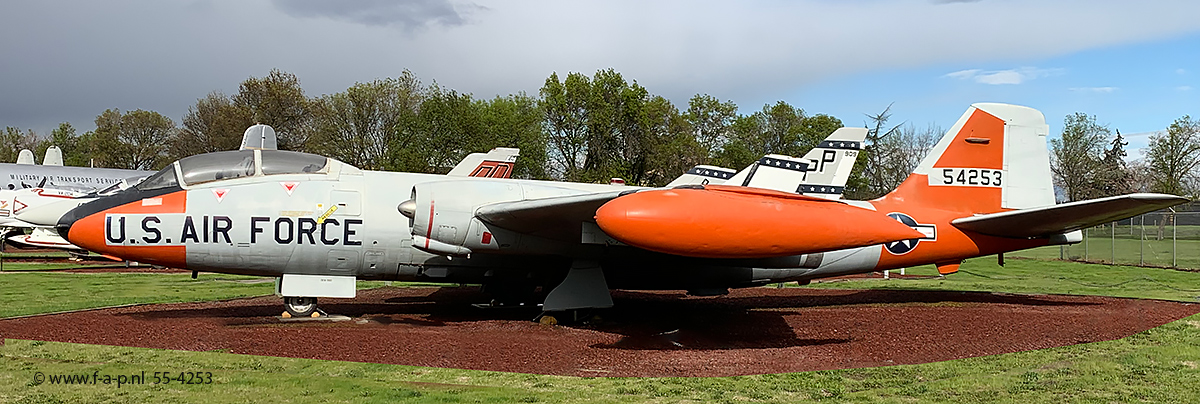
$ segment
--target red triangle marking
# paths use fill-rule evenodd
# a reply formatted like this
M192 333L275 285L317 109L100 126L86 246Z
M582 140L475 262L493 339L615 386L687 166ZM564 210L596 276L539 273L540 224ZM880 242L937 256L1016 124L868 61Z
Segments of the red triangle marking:
M297 182L282 182L280 183L288 194L289 195L291 195L295 188L298 184Z

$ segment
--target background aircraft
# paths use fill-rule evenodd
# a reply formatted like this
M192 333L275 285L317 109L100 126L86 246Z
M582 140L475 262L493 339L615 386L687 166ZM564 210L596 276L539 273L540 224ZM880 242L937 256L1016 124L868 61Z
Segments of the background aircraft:
M501 300L527 297L543 287L545 312L612 306L609 289L681 289L695 295L722 294L730 288L842 275L932 263L949 274L963 258L1080 240L1076 229L1184 202L1183 197L1143 194L1054 206L1045 138L1048 129L1040 111L1005 104L976 104L967 111L902 186L876 201L840 201L745 187L703 186L650 190L621 186L521 180L453 179L434 175L364 171L322 156L282 151L221 152L184 158L130 190L80 206L59 219L58 231L70 241L91 250L145 262L196 270L280 277L279 291L290 314L307 315L315 310L315 297L354 297L356 279L388 279L481 284Z
M698 165L667 185L668 188L691 184L700 185L735 185L798 193L830 199L840 199L859 153L862 149L868 132L866 128L843 127L836 130L801 158L778 155L767 155L739 172L727 168L704 165Z

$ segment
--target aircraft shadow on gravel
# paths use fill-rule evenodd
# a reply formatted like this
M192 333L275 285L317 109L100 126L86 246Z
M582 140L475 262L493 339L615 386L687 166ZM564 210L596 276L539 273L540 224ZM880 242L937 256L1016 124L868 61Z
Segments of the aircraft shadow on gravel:
M952 291L940 290L849 290L827 289L828 292L841 294L819 295L805 294L766 296L723 296L707 298L684 298L685 294L670 294L629 291L614 292L614 300L620 296L635 297L639 300L675 300L685 304L703 304L707 302L758 309L781 308L799 308L833 306L888 304L901 304L922 303L926 304L947 303L970 303L1003 304L1030 306L1087 306L1103 304L1093 302L1058 300L1035 295L1010 294L998 292Z
M955 303L1004 304L1030 306L1089 306L1103 303L1057 300L1035 296L972 292L915 290L862 290L858 291L835 291L827 295L789 294L758 296L688 297L682 293L614 291L615 308L596 312L597 316L591 321L563 326L622 335L616 343L591 345L599 349L644 350L699 350L764 349L849 343L854 339L853 327L845 331L845 337L829 338L802 338L786 317L803 315L791 309L862 305ZM479 321L530 321L539 313L536 306L492 309L471 306L488 300L487 296L473 287L445 287L428 294L412 294L382 298L382 303L346 301L328 303L323 307L329 313L364 319L379 325L403 324L436 327ZM123 314L144 319L199 318L224 318L226 326L281 325L271 317L280 315L279 307L265 298L264 302L237 306L169 309ZM327 323L298 322L282 324L287 327L309 327ZM409 292L400 288L383 294ZM352 328L354 323L341 323Z

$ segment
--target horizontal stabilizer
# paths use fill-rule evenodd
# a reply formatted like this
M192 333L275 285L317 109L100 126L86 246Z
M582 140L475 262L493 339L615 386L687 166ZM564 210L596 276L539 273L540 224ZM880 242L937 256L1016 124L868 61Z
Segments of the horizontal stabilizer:
M1017 238L1036 238L1078 230L1123 219L1188 202L1189 199L1172 195L1148 193L1137 193L1061 204L1051 206L1010 211L955 219L952 224L961 229L994 236Z

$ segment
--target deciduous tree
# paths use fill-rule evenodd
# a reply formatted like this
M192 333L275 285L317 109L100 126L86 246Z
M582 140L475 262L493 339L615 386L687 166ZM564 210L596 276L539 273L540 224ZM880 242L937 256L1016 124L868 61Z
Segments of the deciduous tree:
M37 136L33 130L23 131L19 128L13 127L6 127L0 135L0 162L12 163L16 161L21 150L26 149L32 149L36 146Z
M1185 116L1178 119L1169 126L1166 132L1151 137L1149 145L1145 152L1145 159L1153 180L1152 191L1178 195L1192 195L1196 190L1187 186L1195 176L1196 167L1200 164L1200 123L1189 116Z
M292 150L301 149L305 146L308 133L309 113L308 101L297 77L293 74L274 69L262 78L251 77L241 83L239 91L233 98L233 103L240 108L247 108L254 122L272 126L277 134L279 148Z
M424 90L418 80L406 70L400 77L355 84L344 92L324 96L311 102L312 119L311 133L306 150L336 158L350 164L366 169L400 169L412 165L403 163L411 159L409 155L419 153L416 149L420 143L410 139L418 107L422 102ZM422 162L418 168L425 168Z
M1051 166L1055 185L1062 189L1066 201L1077 201L1097 197L1100 193L1099 177L1102 171L1105 147L1111 133L1106 126L1098 124L1095 117L1082 113L1075 113L1064 118L1064 129L1059 139L1051 139Z
M730 127L737 116L737 106L731 101L722 102L714 96L697 94L689 100L688 110L683 115L690 125L696 141L704 150L707 158L716 158L719 153L729 141L730 135Z
M255 123L249 107L236 105L231 98L215 90L202 98L198 99L195 105L191 106L182 120L182 127L171 143L169 153L175 159L203 153L231 150L235 150L240 146L242 137L246 129Z

